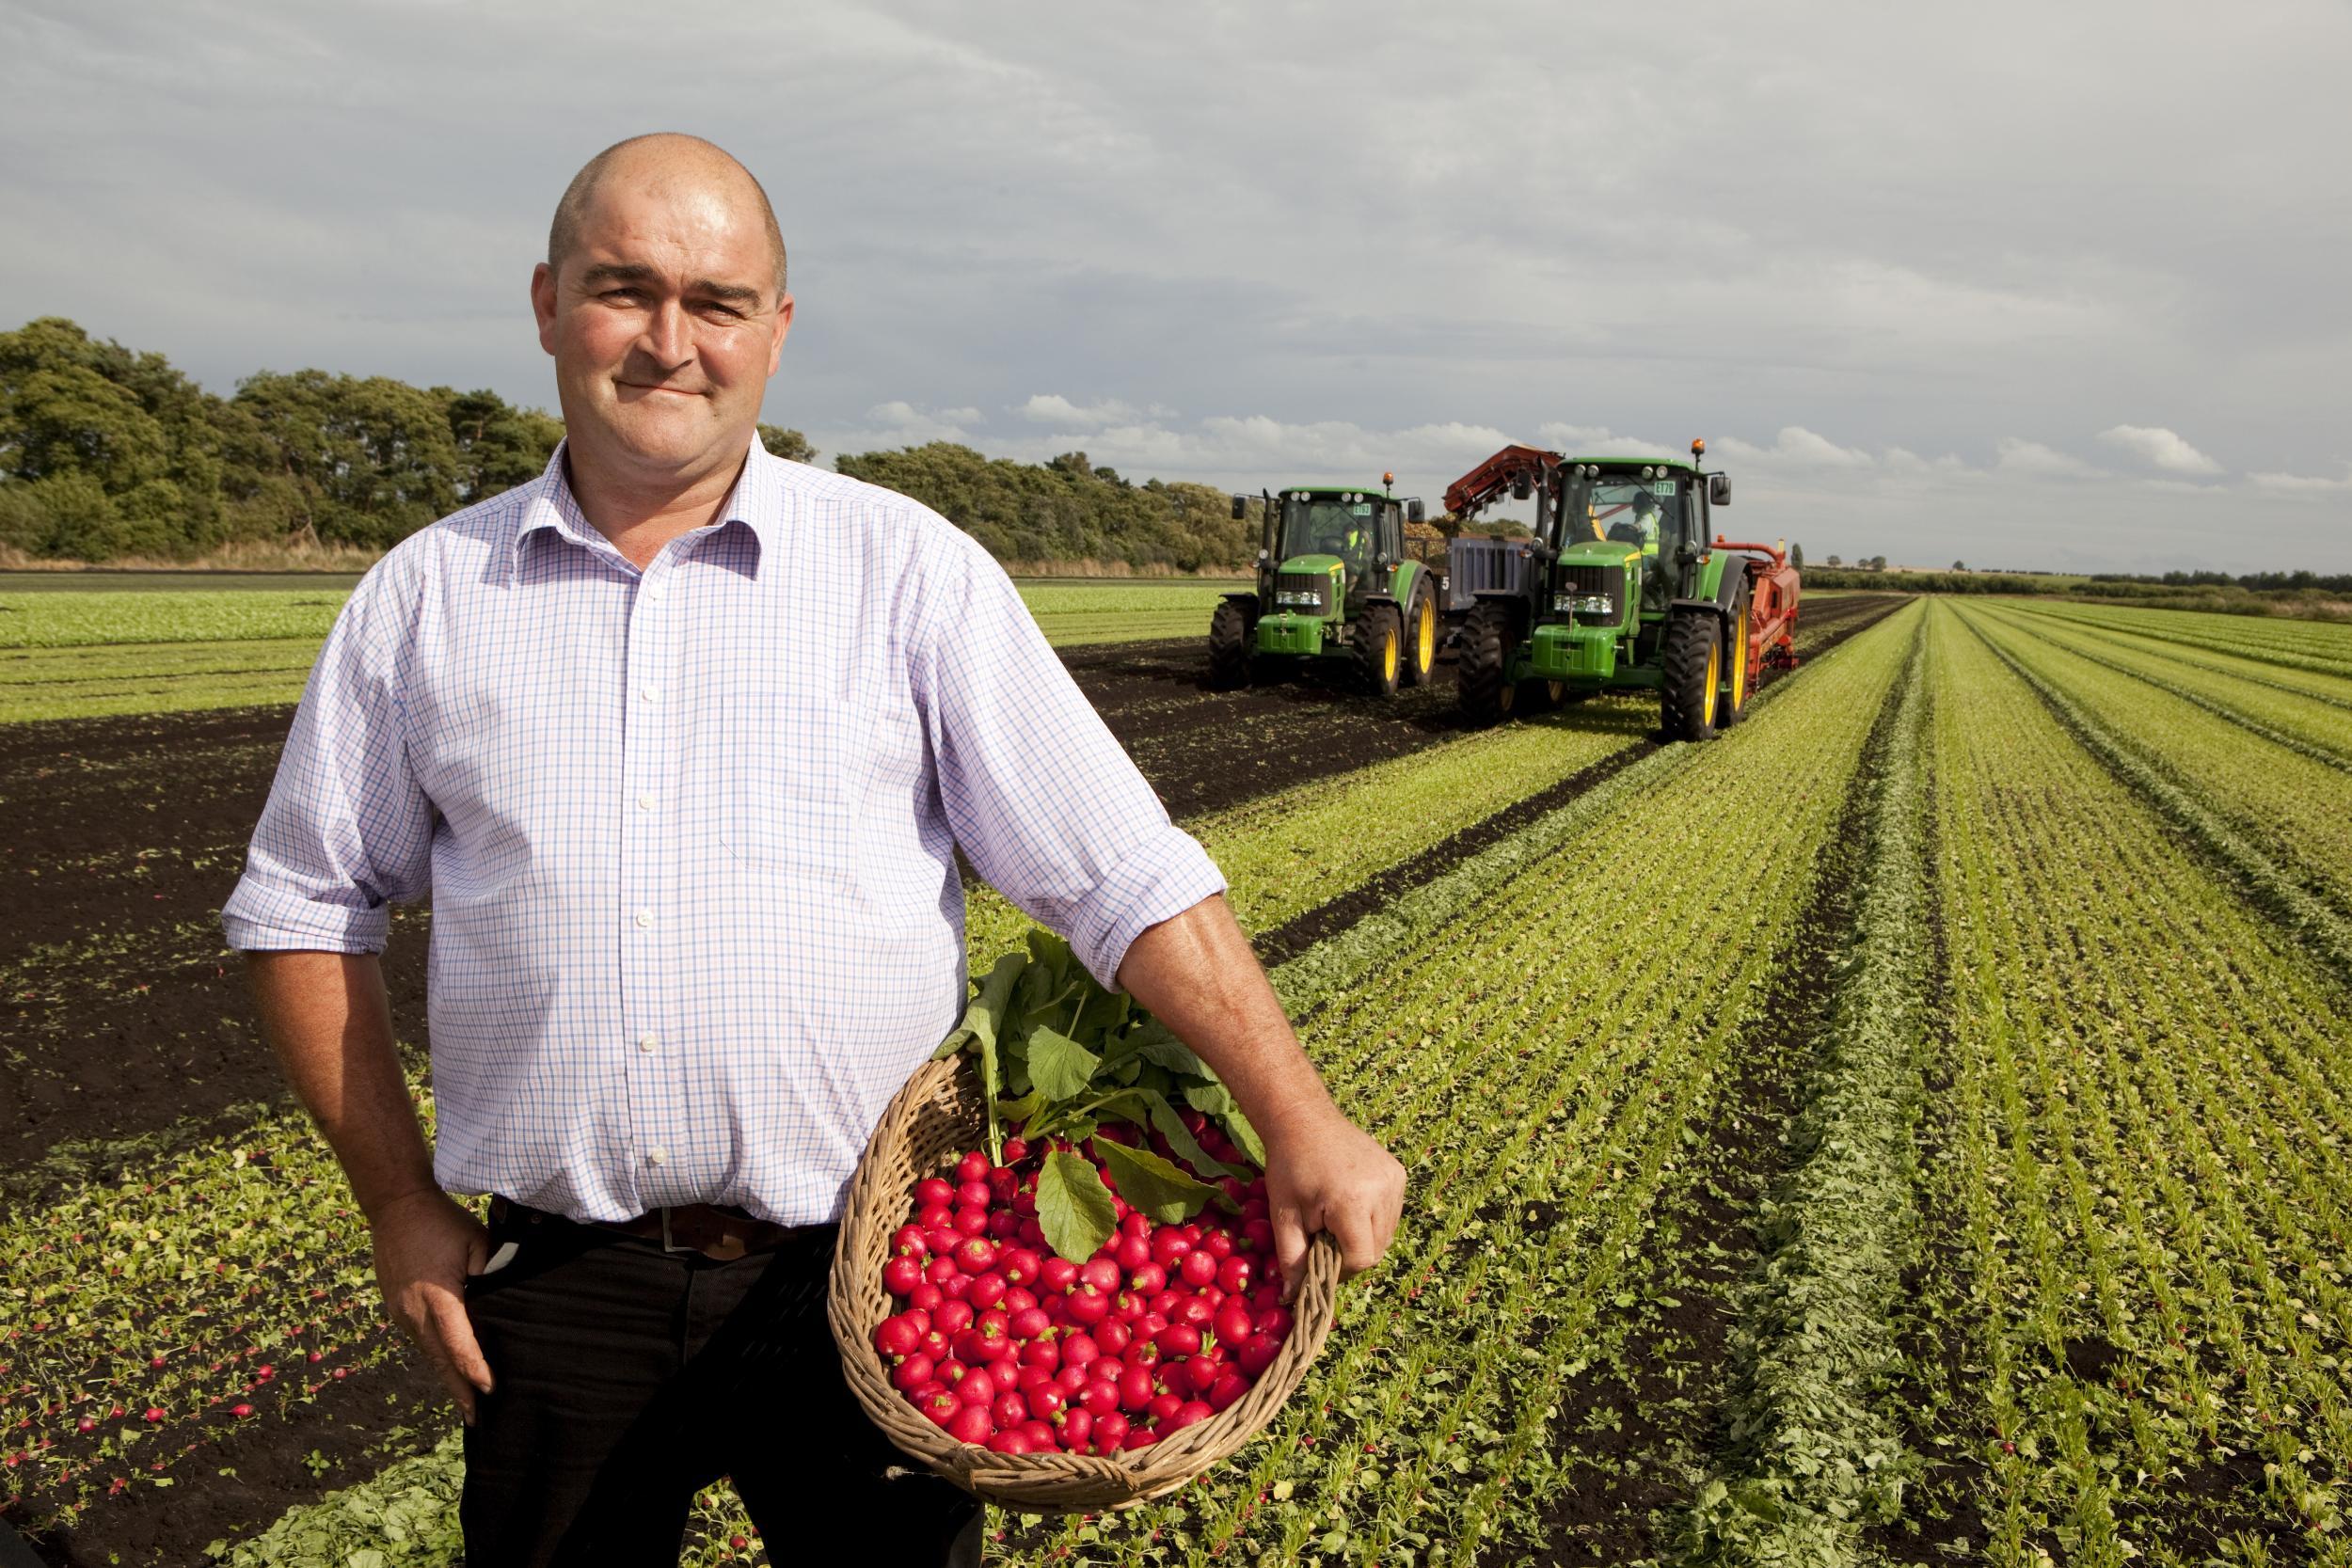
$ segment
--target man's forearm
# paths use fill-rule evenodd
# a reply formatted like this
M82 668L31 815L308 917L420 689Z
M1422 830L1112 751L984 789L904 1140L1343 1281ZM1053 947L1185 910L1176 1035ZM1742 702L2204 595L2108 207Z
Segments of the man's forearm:
M1140 934L1130 946L1116 975L1121 987L1177 1034L1223 1081L1262 1134L1276 1139L1294 1127L1303 1129L1336 1114L1327 1092L1298 1041L1254 954L1220 894Z
M335 1150L363 1212L373 1221L387 1204L421 1193L437 1193L431 1162L400 1063L379 960L375 955L318 952L254 952L246 957L266 1035L282 1070Z

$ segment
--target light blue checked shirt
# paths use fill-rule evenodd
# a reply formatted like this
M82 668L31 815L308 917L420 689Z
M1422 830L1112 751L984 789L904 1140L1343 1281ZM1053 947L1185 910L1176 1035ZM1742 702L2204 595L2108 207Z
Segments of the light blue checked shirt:
M980 875L1072 945L1106 984L1135 937L1224 887L1210 859L1167 813L1067 674L1001 569L968 535L898 494L772 457L755 445L720 522L674 540L641 574L579 512L559 453L540 479L420 531L367 574L342 612L314 666L223 926L232 948L381 951L391 902L433 896L428 990L439 1182L594 1221L700 1201L735 1205L785 1224L830 1221L886 1102L959 1018L966 993L959 845Z

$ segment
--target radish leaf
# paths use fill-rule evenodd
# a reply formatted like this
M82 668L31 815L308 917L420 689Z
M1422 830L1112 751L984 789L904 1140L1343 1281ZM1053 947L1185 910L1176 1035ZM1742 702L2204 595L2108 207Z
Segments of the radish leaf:
M1057 1149L1047 1154L1036 1186L1037 1218L1050 1246L1061 1257L1076 1263L1088 1260L1107 1242L1117 1227L1111 1195L1091 1163L1075 1154Z

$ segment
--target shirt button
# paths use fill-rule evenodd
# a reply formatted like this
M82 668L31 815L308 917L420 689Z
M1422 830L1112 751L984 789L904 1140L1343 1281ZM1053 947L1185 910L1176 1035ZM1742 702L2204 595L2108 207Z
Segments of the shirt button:
M653 922L654 916L652 910L640 910L635 915L635 924L640 927L649 927Z
M637 808L642 812L649 812L654 809L654 797L650 794L641 794L636 800Z
M667 1153L665 1148L657 1147L650 1149L647 1156L648 1160L654 1164L659 1165L666 1163Z
M656 1052L660 1044L658 1037L650 1032L640 1037L637 1043L641 1052L650 1053Z
M658 688L654 685L649 683L641 687L641 696L644 701L650 704L656 702L658 697Z

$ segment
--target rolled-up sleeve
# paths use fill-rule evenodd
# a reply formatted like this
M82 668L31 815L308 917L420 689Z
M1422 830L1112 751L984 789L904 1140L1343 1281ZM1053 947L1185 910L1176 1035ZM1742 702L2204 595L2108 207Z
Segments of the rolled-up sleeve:
M957 840L979 875L1030 916L1064 937L1096 979L1110 988L1129 946L1144 930L1224 890L1225 879L1200 843L1171 823L1162 803L1053 653L1005 573L980 550L950 546L951 556L924 577L931 584L913 654L917 698L928 705L942 802Z
M240 880L220 915L227 942L232 949L381 952L389 936L389 903L419 897L427 882L433 808L414 778L405 744L392 661L377 639L382 625L380 567L356 590L339 615L308 680Z

